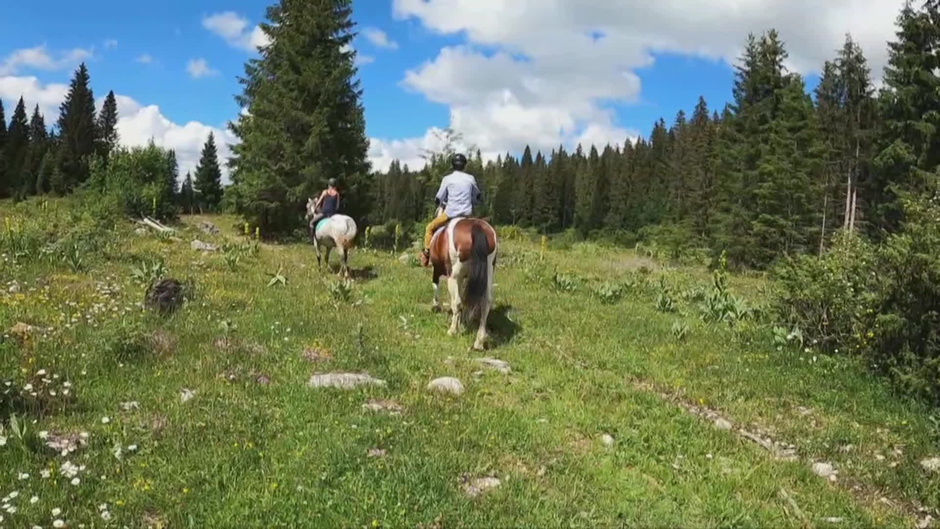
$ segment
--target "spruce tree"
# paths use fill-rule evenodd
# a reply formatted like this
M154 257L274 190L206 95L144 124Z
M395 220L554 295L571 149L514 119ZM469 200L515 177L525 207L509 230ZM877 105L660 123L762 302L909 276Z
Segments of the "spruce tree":
M38 189L42 188L39 181L39 175L42 163L49 147L48 131L45 124L44 117L40 113L38 105L36 105L32 114L29 125L29 132L30 140L26 164L24 181L21 184L21 195L29 195L42 192Z
M75 72L65 99L60 106L60 115L57 123L60 136L59 152L57 157L59 165L56 186L62 188L55 190L61 193L67 192L88 179L89 173L89 157L96 152L98 142L94 96L89 83L90 79L86 65L82 63Z
M210 131L201 153L201 157L195 171L195 176L193 180L193 187L198 192L200 199L200 206L212 211L216 211L221 201L223 194L223 190L221 182L222 175L213 133Z
M922 192L930 175L940 163L940 140L934 132L940 125L940 103L935 96L940 90L940 77L934 72L937 63L935 51L940 45L940 27L934 22L937 18L935 7L928 4L918 11L908 3L898 17L897 40L889 43L889 60L884 72L884 89L880 94L881 126L875 149L874 167L869 194L872 233L877 236L900 230L904 219L902 201L905 194Z
M689 123L688 140L690 154L685 185L686 193L685 204L687 223L695 235L706 241L710 239L715 206L715 188L716 178L715 169L717 162L717 148L716 120L710 114L706 100L701 95Z
M3 156L5 160L6 183L0 190L0 197L12 197L23 198L23 187L27 179L28 168L27 163L29 148L29 126L25 104L21 96L14 111L9 127Z
M34 192L38 195L46 194L51 190L53 175L55 168L55 160L56 152L54 148L50 146L46 151L41 159L39 169L37 173Z
M194 212L197 201L191 172L187 172L180 189L179 197L180 197L179 203L185 213L191 214Z
M633 178L634 174L635 150L633 143L628 139L625 143L620 155L616 171L611 175L610 186L610 206L605 219L605 226L615 230L626 230L633 227L631 215L631 206L633 199L634 185Z
M824 250L827 237L839 227L839 198L842 194L839 183L848 170L845 166L845 155L847 151L847 137L844 130L845 114L843 105L844 83L835 62L825 61L821 78L815 90L816 100L816 110L820 125L823 181L823 202L821 206L822 215L819 248L820 254Z
M5 159L4 155L7 138L7 125L2 98L0 98L0 194L2 194L2 189L6 186L7 182L5 167Z
M117 129L118 113L116 99L113 91L109 91L103 104L97 123L98 145L98 154L107 160L110 154L117 146L119 141L119 137Z
M325 0L317 3L283 0L267 9L267 21L260 26L272 43L261 50L261 58L250 59L240 80L244 92L235 99L251 113L241 115L230 129L241 141L235 146L231 164L236 209L266 234L285 233L303 226L304 207L308 197L316 196L331 176L339 179L344 193L343 212L355 216L367 211L370 166L367 157L368 144L359 82L356 78L355 54L350 45L353 37L352 0Z

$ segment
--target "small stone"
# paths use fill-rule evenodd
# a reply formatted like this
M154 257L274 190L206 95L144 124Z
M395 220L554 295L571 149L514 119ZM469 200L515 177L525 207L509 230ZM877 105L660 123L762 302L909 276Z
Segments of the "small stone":
M220 229L212 223L207 221L200 221L197 226L199 230L203 232L208 234L217 235L221 233Z
M833 466L829 463L815 462L812 467L813 472L819 476L825 478L830 478L835 476L836 472Z
M218 250L218 246L213 244L204 242L197 239L191 242L191 247L193 250L200 251L213 252Z
M918 520L917 525L916 523L918 529L926 529L932 526L933 519L931 515L927 515L923 518Z
M384 449L380 449L374 448L367 451L367 457L374 458L378 458L383 457L387 455L387 451Z
M486 367L500 372L504 374L511 374L511 367L509 363L502 360L497 359L493 358L476 358L475 361L482 364Z
M370 385L375 386L386 386L386 381L374 378L367 374L347 373L329 373L327 374L316 374L311 377L308 382L308 387L328 387L344 389L352 389L357 387Z
M719 417L720 418L715 419L714 424L718 429L726 431L730 431L733 427L732 423L727 420L723 418Z
M327 350L316 347L308 347L304 349L303 356L305 359L313 363L317 363L326 362L332 360L333 356L331 352Z
M196 392L192 390L185 388L181 390L181 402L185 403L191 400L196 396Z
M839 517L827 517L823 519L824 522L834 524L838 524L843 522L843 518Z
M607 448L611 448L615 445L615 440L612 435L607 434L605 434L601 436L601 443Z
M433 391L448 393L459 396L464 393L465 390L463 385L459 379L451 377L442 377L433 380L428 384L427 389Z
M921 466L926 470L930 472L936 472L940 471L940 457L933 457L931 458L925 459L920 462Z
M367 410L379 412L386 412L392 415L400 415L404 412L404 408L399 404L393 401L381 399L372 400L362 405L362 408Z
M487 491L495 488L501 486L501 481L494 477L485 477L471 480L463 485L464 492L470 497L476 497Z

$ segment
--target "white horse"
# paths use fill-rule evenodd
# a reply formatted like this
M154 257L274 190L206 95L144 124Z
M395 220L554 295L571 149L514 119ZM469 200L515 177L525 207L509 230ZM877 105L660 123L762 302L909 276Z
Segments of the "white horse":
M357 233L357 225L351 217L337 213L326 219L321 220L311 231L311 237L317 256L318 268L322 267L321 254L320 249L321 245L326 249L325 260L328 268L330 255L332 248L337 248L341 256L341 263L340 272L345 278L349 278L348 256ZM306 220L311 219L315 213L316 200L308 197Z

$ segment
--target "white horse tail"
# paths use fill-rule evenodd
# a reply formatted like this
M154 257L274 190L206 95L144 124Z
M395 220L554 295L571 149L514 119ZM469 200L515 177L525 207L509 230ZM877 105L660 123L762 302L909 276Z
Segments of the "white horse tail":
M344 224L344 227L339 234L337 234L336 241L337 245L345 249L350 249L354 243L357 233L357 226L354 220L350 217L344 216L343 220Z

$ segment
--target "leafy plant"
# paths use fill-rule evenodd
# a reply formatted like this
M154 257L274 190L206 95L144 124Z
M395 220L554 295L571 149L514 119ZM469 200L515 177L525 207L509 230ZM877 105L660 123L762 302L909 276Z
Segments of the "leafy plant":
M328 288L329 291L334 300L342 302L350 302L353 296L353 284L351 280L342 279L342 280L331 282Z
M279 285L287 285L287 278L283 274L283 266L279 266L277 273L267 273L271 278L267 284L268 287Z
M666 313L678 312L678 307L670 287L666 283L665 278L661 276L660 278L659 291L657 296L656 307L658 311Z
M141 284L150 285L165 277L168 271L163 259L157 258L149 261L143 260L136 266L132 267L131 272L132 279Z
M682 342L687 338L690 331L690 329L685 322L680 320L676 320L673 324L671 328L672 333L674 337L677 341Z
M556 272L553 276L552 283L553 289L559 292L570 293L575 292L579 286L579 281L573 276L566 274Z
M596 286L593 290L594 295L604 304L614 304L620 301L624 295L625 291L625 288L623 284L608 281Z

